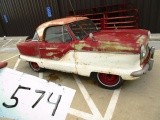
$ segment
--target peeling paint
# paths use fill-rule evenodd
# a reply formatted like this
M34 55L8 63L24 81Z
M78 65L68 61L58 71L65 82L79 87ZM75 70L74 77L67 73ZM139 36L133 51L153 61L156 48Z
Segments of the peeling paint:
M140 49L137 48L134 50L138 51Z
M52 52L50 52L45 55L47 56L51 56L55 53Z
M99 51L98 49L94 47L93 50L94 51L96 52Z
M134 48L125 46L116 46L116 49L119 50L134 50Z
M143 34L137 41L136 43L138 43L142 44L143 42L146 38L145 34L144 36Z
M111 44L109 41L104 43L99 47L103 49L108 48L112 45Z
M74 45L74 48L77 50L82 50L82 48L87 47L92 47L90 45L83 43L84 44L81 43L79 44ZM72 47L73 47L73 46L72 45Z
M103 43L100 47L102 49L107 49L108 51L112 51L116 50L117 52L117 49L120 53L120 51L129 50L136 50L132 47L129 46L131 45L126 46L122 46L124 45L117 42L107 42Z
M134 38L136 39L140 37L142 35L139 34L137 35L135 35Z
M115 41L119 42L121 40L119 39L115 39Z

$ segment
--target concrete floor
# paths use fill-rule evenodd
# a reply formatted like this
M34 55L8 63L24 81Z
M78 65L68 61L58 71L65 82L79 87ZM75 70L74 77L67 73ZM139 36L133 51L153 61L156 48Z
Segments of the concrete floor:
M124 120L160 120L160 96L159 92L160 88L160 49L160 41L151 41L150 46L154 45L156 48L155 57L155 61L154 65L153 70L149 72L138 80L125 82L122 88L115 90L110 90L104 89L98 86L96 82L91 78L79 76L67 73L60 72L51 70L47 70L42 73L44 79L75 89L76 93L73 100L68 113L66 120ZM24 40L26 37L12 37L6 39L8 40L3 40L3 38L0 38L0 61L5 61L9 62L8 67L13 69L18 59L18 52L16 47L16 43ZM17 70L25 73L33 75L39 77L39 73L33 72L26 61L20 61L19 66L18 64ZM1 120L5 119L0 119Z

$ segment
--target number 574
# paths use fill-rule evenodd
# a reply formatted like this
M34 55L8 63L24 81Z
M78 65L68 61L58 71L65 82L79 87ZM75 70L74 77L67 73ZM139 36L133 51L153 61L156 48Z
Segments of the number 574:
M19 91L18 90L22 89L25 90L31 90L31 88L27 87L26 87L19 85L15 92L13 94L10 99L14 99L15 100L15 104L11 105L7 105L4 101L2 105L7 108L13 108L17 106L18 102L18 98L14 96L16 95L15 94ZM50 102L50 99L53 94L53 92L49 95L48 99L47 99L50 104L55 104L54 111L53 109L52 116L54 116L59 104L61 100L62 95L59 95L56 103ZM38 99L32 106L33 109L40 101L44 96L46 92L47 91L39 90L35 90L36 93L41 93L42 94Z

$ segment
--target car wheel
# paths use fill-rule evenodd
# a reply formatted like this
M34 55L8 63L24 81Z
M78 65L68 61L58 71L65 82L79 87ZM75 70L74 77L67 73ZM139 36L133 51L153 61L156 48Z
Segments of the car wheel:
M114 90L112 89L116 89L122 86L124 82L124 81L120 76L116 75L102 73L98 73L96 74L96 78L97 80L99 85L104 88Z
M30 67L35 71L38 72L43 72L44 70L44 69L39 67L37 63L33 62L29 62Z

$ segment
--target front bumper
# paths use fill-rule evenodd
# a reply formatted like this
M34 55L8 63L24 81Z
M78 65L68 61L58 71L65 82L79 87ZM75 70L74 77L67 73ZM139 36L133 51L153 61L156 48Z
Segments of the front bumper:
M150 58L148 62L142 69L131 73L131 76L134 77L138 77L146 73L146 72L151 70L153 66L154 61L153 57L154 57L155 48L153 47L151 47L150 50Z

